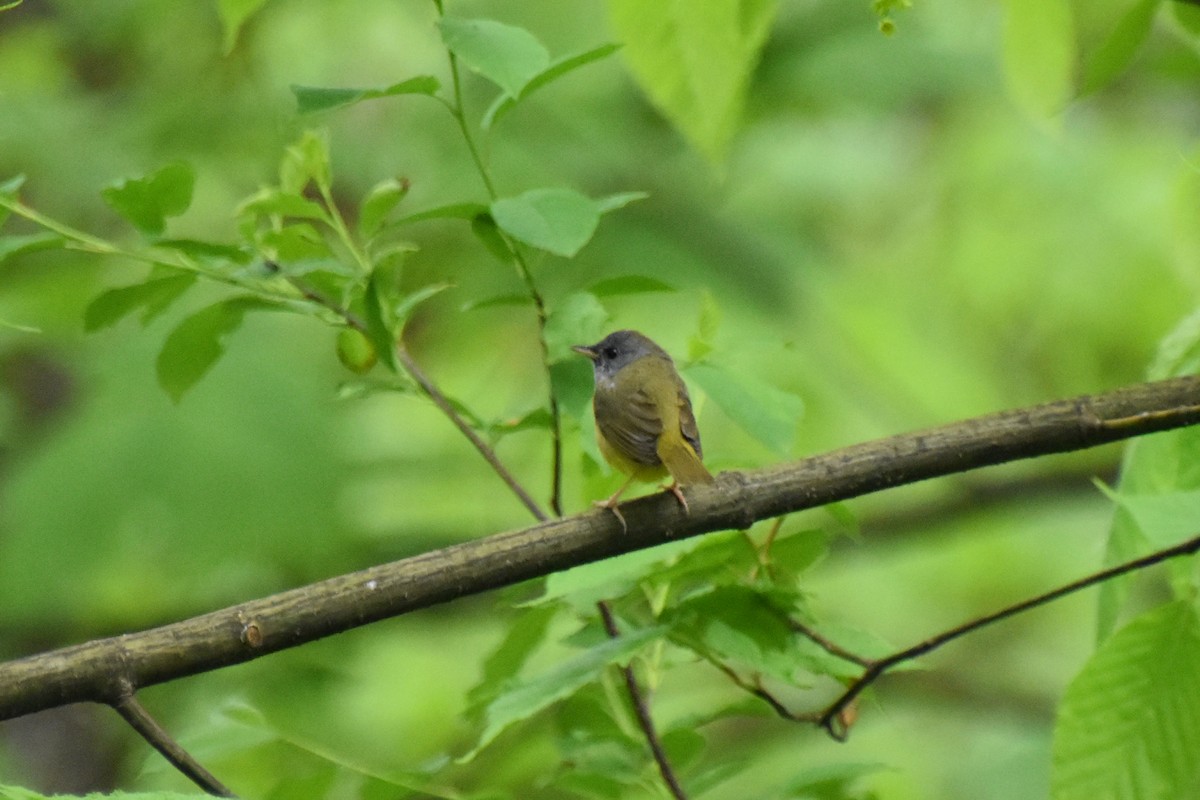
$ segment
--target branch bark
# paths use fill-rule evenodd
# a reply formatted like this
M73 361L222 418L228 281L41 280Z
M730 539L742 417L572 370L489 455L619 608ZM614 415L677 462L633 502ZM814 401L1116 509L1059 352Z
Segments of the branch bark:
M672 497L659 494L622 504L627 534L612 513L600 510L474 541L344 575L157 628L85 643L0 664L0 720L80 701L107 702L115 681L127 682L133 690L249 660L383 619L619 554L717 530L747 528L759 520L843 500L899 485L1014 460L1079 449L1200 422L1200 377L1185 377L989 415L927 430L891 437L760 470L722 473L713 485L689 488L689 514Z

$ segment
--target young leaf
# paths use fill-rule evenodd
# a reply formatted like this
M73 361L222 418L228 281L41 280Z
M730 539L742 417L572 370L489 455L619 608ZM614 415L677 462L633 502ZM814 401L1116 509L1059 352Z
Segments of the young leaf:
M392 372L398 372L399 368L395 351L397 334L393 326L394 320L385 305L386 293L381 285L384 270L376 269L372 274L364 294L364 306L367 337L371 340L377 354Z
M702 3L665 2L647 3L642 0L608 0L608 7L618 38L625 43L624 54L640 87L702 154L715 163L722 159L740 119L745 93L778 6L776 0L714 0Z
M602 214L611 212L623 208L631 203L648 198L650 194L640 191L635 191L616 194L601 198L595 201L598 211Z
M600 211L595 202L580 193L567 189L535 189L515 197L499 199L491 204L491 213L498 226L508 234L527 244L564 257L572 257L590 240L598 224Z
M154 241L154 246L177 251L199 261L225 261L243 265L250 262L252 256L246 250L238 246L207 242L189 239L162 239Z
M217 0L218 12L224 31L223 41L225 55L231 53L236 43L239 32L246 20L261 8L267 0Z
M1127 7L1122 14L1114 15L1105 3L1102 11L1089 2L1076 3L1073 7L1074 17L1078 25L1081 15L1090 16L1091 27L1102 26L1106 29L1106 34L1094 49L1083 49L1080 93L1089 93L1103 88L1113 81L1131 62L1148 35L1155 16L1162 3L1157 0L1139 0Z
M515 621L509 626L507 634L496 649L483 663L481 680L467 694L469 713L473 718L478 718L484 707L499 695L510 682L514 680L538 646L544 641L550 623L559 610L556 606L548 604L543 606L521 609Z
M562 360L589 365L588 360L571 350L571 346L593 344L599 337L600 331L608 319L608 312L594 295L587 292L576 292L565 297L551 309L546 324L545 335L549 357L552 362Z
M63 241L62 237L57 234L46 232L41 233L0 237L0 264L10 258L30 252L58 247Z
M639 275L628 275L601 280L588 288L589 292L598 297L610 297L624 295L663 292L676 292L677 288L655 278Z
M139 308L143 309L141 322L144 326L164 311L189 288L196 282L196 275L187 273L169 275L149 280L139 284L109 289L97 296L85 309L84 318L85 330L91 332L114 324Z
M276 188L264 188L241 203L235 212L240 216L251 214L320 220L329 222L328 212L319 204L295 193L288 193Z
M471 221L471 229L473 233L496 259L504 263L512 263L514 255L509 246L501 234L495 220L490 214L483 213L475 216Z
M26 180L26 176L22 174L18 174L0 184L0 195L7 197L15 197L19 190Z
M732 419L748 433L779 455L786 455L791 451L795 438L797 424L804 410L803 401L795 395L748 376L738 375L704 361L684 368L685 374L696 381L710 398Z
M439 23L443 44L471 69L499 86L510 96L518 97L525 86L548 66L550 61L548 52L535 36L525 29L486 19L467 19L444 17Z
M311 181L319 187L329 187L332 181L328 141L325 136L313 130L306 130L297 143L287 147L280 165L280 189L283 193L291 195L300 195Z
M164 228L166 218L181 215L190 206L194 183L194 172L187 163L177 162L166 166L142 178L130 179L102 191L102 197L110 207L144 233L151 235L160 235Z
M292 84L291 89L296 99L299 113L306 114L348 106L366 100L409 94L434 95L440 87L438 79L432 76L419 76L382 88L368 89L311 87Z
M1008 86L1018 105L1035 118L1051 117L1061 111L1071 95L1075 54L1075 40L1068 0L1007 0L1004 32L1004 61Z
M1051 793L1052 800L1089 800L1102 797L1117 800L1137 800L1144 797L1180 798L1193 796L1200 783L1200 762L1193 757L1200 744L1200 622L1191 601L1180 601L1156 608L1130 623L1102 644L1068 688L1061 703L1054 735Z
M511 685L488 704L483 714L484 726L474 747L457 760L461 763L469 761L508 727L532 716L592 681L610 664L625 662L646 644L662 635L664 628L652 627L638 630L604 642L560 664L548 672Z
M499 95L483 116L481 127L485 130L489 129L521 101L538 89L581 67L606 57L620 48L619 44L609 43L578 54L561 58L539 73L531 78L521 90L519 97L507 93Z
M471 220L481 214L486 214L488 210L487 206L477 203L457 203L432 208L403 217L397 220L397 224L406 224L433 219L462 219Z
M437 283L427 285L404 296L396 303L393 309L393 314L397 324L402 326L407 320L416 306L424 302L430 298L448 289L453 288L454 284L448 283Z
M179 402L185 392L198 382L224 353L223 338L241 325L246 311L263 309L272 310L277 307L256 297L243 296L226 300L208 307L183 320L167 337L157 359L157 373L159 384L175 402Z
M0 319L0 327L25 333L40 334L42 330L35 327L9 321L10 320Z
M365 238L370 238L378 231L387 215L399 204L408 193L410 186L408 181L390 178L377 183L365 196L360 206L358 221L359 232Z

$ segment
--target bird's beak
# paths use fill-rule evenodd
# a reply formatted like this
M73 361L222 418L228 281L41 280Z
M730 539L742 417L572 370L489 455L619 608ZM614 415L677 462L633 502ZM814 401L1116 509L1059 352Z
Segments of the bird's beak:
M594 347L588 346L577 345L570 348L574 351L586 357L593 362L597 360L599 354Z

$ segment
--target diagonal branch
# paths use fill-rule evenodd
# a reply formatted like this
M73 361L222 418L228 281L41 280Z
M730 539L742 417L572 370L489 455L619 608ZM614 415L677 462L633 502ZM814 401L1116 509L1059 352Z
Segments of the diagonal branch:
M649 707L631 662L620 668L637 720L665 785L675 800L688 800L688 796L683 789L667 756L650 713ZM597 605L606 633L613 640L621 635L609 602L601 600Z
M112 705L127 723L132 727L173 766L207 793L219 797L237 797L234 793L226 787L187 752L174 739L149 713L138 700L132 686L126 681L122 681Z
M756 521L939 476L1019 459L1079 449L1200 422L1200 377L1194 376L1131 386L1106 393L1013 410L861 444L806 459L754 471L723 473L713 485L689 488L689 514L671 496L655 495L622 504L628 534L610 512L596 511L470 542L344 575L146 631L97 640L0 664L0 720L78 701L106 702L113 675L124 675L136 686L143 687L249 660L376 621L619 554L717 530L749 528Z
M835 739L844 740L848 732L842 721L843 713L860 694L886 672L901 663L915 659L971 632L1121 575L1175 558L1200 552L1200 535L1178 544L1094 573L1085 577L942 632L913 646L866 664L864 672L848 686L842 694L821 713L818 723Z

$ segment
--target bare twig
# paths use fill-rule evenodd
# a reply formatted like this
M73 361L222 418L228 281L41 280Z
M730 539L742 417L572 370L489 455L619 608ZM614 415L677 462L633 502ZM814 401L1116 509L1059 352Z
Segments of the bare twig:
M1095 573L1040 595L1012 605L992 614L981 617L933 636L918 644L878 660L872 661L862 675L850 684L842 694L821 713L818 723L835 739L842 740L846 738L847 730L840 720L843 713L859 694L890 669L899 664L911 660L934 650L949 642L981 628L1118 576L1177 557L1196 554L1200 549L1200 535L1179 544Z
M943 475L1019 459L1073 450L1200 422L1200 376L1191 376L1127 387L1107 393L1014 410L857 445L807 459L746 473L721 473L714 484L691 487L687 514L671 495L656 494L622 504L629 532L607 511L594 511L516 531L469 541L399 561L351 573L158 628L89 642L0 664L0 720L80 701L108 702L112 675L127 675L135 686L144 687L246 661L382 619L593 561L711 531L748 528L757 521Z
M231 798L236 796L187 752L149 713L137 698L132 685L123 680L111 704L125 720L139 734L174 767L207 793L219 797Z
M687 796L677 778L666 754L650 713L649 707L634 671L632 663L620 668L622 672L627 691L638 720L638 724L648 744L655 762L665 785L676 800L687 800ZM609 603L603 600L596 603L608 637L614 639L619 638L620 633Z
M397 361L426 395L471 444L513 493L539 522L549 519L546 514L515 477L499 459L495 452L457 411L449 400L418 365L401 341L394 342L394 352ZM284 273L285 278L304 298L333 312L342 318L348 326L364 334L368 333L366 322L357 315L303 280ZM268 269L279 273L279 266L269 261L265 263Z

